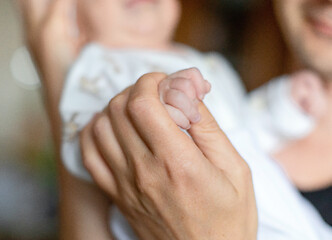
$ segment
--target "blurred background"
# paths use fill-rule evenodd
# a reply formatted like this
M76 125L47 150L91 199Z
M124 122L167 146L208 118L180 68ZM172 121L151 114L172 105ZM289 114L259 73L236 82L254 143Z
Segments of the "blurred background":
M57 239L57 200L56 173L52 140L46 115L44 109L40 83L27 50L24 46L19 16L12 0L0 0L0 7L0 240L28 240ZM248 89L251 90L272 78L287 71L283 66L290 65L288 55L275 24L270 1L265 0L183 0L183 19L178 29L176 40L192 46L204 51L219 51L227 56L241 75Z

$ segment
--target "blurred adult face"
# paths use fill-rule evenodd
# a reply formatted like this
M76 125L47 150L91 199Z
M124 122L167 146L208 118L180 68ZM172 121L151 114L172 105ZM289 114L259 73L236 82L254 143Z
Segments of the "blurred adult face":
M151 47L165 43L170 40L177 25L180 13L180 6L178 0L78 0L78 12L79 20L83 25L92 35L93 40L99 41L109 46L118 47Z
M316 71L325 77L332 80L332 0L274 0L275 8L278 20L285 36L286 40L295 54L304 65Z

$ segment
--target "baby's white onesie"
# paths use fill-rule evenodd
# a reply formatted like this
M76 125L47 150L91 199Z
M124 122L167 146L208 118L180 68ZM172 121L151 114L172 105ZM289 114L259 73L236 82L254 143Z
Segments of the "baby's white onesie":
M84 50L70 71L65 84L60 105L60 112L63 122L62 157L67 168L75 175L88 180L89 176L83 166L81 160L78 144L78 133L90 120L96 113L102 111L113 97L129 86L134 84L142 75L152 72L162 72L169 74L185 69L193 67L197 67L202 73L205 79L208 79L212 86L212 93L219 84L224 90L226 94L207 94L205 102L217 103L220 110L217 114L223 121L223 128L227 131L238 126L240 117L238 115L242 114L242 101L244 94L244 89L236 74L228 64L226 60L216 53L204 54L198 52L186 46L178 45L179 52L167 52L150 50L132 49L108 49L96 44L90 44ZM225 98L232 103L232 107L224 101Z
M143 74L151 72L163 72L169 74L192 67L197 67L212 86L212 90L206 97L204 102L210 108L218 109L213 115L221 121L223 130L227 133L235 129L240 125L243 104L242 104L245 93L238 76L226 60L217 53L202 54L191 48L177 44L178 52L168 52L139 49L107 49L97 44L89 44L82 52L80 56L71 69L65 83L60 105L60 111L63 123L62 158L67 169L76 176L90 181L90 176L84 168L81 159L78 137L79 132L91 119L96 113L102 111L113 97L129 86L135 83ZM134 239L130 229L123 230L125 220L116 207L113 212L112 230L121 240ZM223 89L223 94L218 93L218 89Z
M332 239L331 229L326 226L312 207L303 200L277 165L260 151L251 135L245 128L247 119L244 115L246 106L244 89L237 75L225 59L217 54L203 54L184 46L179 47L180 51L175 53L133 49L113 50L106 49L96 44L92 44L86 47L70 71L65 84L60 106L60 110L63 121L63 131L62 158L67 169L75 175L85 179L89 179L89 175L82 165L78 140L78 133L89 121L94 114L102 110L115 95L130 85L134 84L139 77L148 72L162 71L168 74L191 67L197 67L212 86L212 90L206 97L204 102L236 148L248 163L252 171L259 218L259 240L323 240ZM136 239L129 225L118 209L114 207L110 224L115 237L119 240L132 240Z

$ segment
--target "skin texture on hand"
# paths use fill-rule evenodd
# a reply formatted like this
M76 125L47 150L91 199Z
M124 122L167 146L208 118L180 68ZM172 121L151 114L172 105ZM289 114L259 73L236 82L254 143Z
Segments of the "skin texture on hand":
M129 221L140 239L225 239L240 240L257 239L257 213L250 170L246 163L239 155L228 140L204 105L200 102L199 109L202 119L199 123L193 124L190 132L193 140L183 133L169 116L167 111L159 100L158 84L168 76L160 73L146 74L132 87L127 89L112 100L104 112L95 117L87 127L81 133L81 146L84 163L96 182L114 201Z

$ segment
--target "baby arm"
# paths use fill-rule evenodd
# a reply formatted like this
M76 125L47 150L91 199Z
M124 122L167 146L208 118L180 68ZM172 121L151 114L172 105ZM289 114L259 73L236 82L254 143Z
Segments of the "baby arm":
M291 94L294 101L300 108L304 113L316 119L320 118L327 110L327 98L326 93L324 89L324 84L322 80L317 75L310 71L305 70L305 71L298 72L290 76L291 84Z
M321 79L313 73L305 70L297 72L289 76L283 76L272 80L249 95L248 116L249 124L257 138L262 148L268 152L274 152L278 151L291 141L300 139L308 135L314 128L317 120L323 115L327 108L327 96Z
M198 111L198 105L199 101L202 101L206 94L210 91L211 87L210 83L206 80L205 80L200 72L197 68L190 68L170 75L164 80L159 84L159 92L161 101L164 105L170 116L175 122L178 126L185 130L190 130L191 124L199 122L200 118L200 115Z

